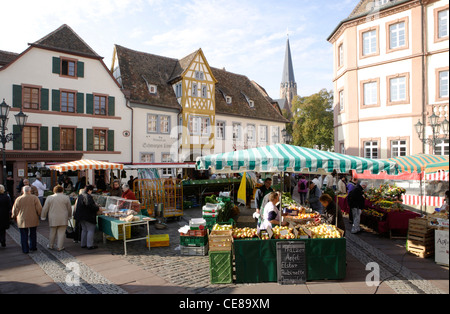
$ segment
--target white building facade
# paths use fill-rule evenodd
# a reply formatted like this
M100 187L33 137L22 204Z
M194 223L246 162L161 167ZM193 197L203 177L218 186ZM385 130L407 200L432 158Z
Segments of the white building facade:
M434 112L439 118L439 122L448 119L448 72L449 68L448 21L448 1L371 1L363 0L357 6L350 16L339 25L328 39L333 44L334 58L334 91L335 151L352 155L370 158L383 159L420 153L449 154L449 143L443 134L439 134L438 144L433 147L422 143L418 136L415 126L419 120L426 125L425 137L430 139L432 132L427 119Z
M8 174L13 176L16 184L24 177L33 177L37 171L42 172L46 165L83 159L91 159L110 162L131 163L131 109L127 108L124 96L118 84L99 56L67 25L64 25L35 43L0 68L0 96L11 107L9 120L7 126L8 132L16 134L15 139L6 145ZM21 110L28 116L27 123L21 134L13 116ZM47 183L56 183L56 178L46 178ZM89 183L94 183L92 177Z

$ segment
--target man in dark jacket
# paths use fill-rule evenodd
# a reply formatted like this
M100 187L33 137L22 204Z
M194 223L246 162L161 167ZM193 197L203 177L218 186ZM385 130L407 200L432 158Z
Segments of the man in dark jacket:
M352 234L360 232L360 220L361 210L364 209L365 205L364 189L367 187L367 183L368 182L364 181L360 183L362 184L357 184L355 188L349 193L348 198L348 203L351 210L353 214L353 223L351 231Z
M99 208L91 195L93 191L93 185L87 186L82 194L78 196L77 203L76 211L74 217L78 221L80 222L82 228L81 239L81 247L84 248L93 249L98 248L94 244L94 238L96 226L96 218Z

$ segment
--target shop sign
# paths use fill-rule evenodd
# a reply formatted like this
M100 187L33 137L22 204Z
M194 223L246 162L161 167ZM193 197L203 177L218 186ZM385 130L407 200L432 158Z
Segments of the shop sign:
M306 257L305 248L305 242L301 241L279 241L276 246L277 254L277 263L278 283L282 285L305 284L307 277Z

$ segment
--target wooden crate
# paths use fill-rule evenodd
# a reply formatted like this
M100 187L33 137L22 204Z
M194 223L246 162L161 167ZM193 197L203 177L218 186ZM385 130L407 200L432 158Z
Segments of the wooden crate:
M409 229L408 227L409 232L420 233L426 233L429 229L428 224L428 220L425 218L415 218L409 220Z
M210 233L209 238L209 251L231 251L232 249L232 245L233 241L232 232L231 230L217 231L213 231Z
M424 244L419 241L408 240L407 243L408 252L413 254L419 257L424 258L430 257L434 255L434 242Z

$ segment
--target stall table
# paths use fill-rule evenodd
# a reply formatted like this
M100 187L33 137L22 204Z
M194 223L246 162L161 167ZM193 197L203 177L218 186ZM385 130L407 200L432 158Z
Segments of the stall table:
M140 218L140 221L126 222L115 218L102 215L97 217L98 228L103 234L103 240L106 241L105 235L108 235L118 240L120 239L120 230L122 230L123 239L124 245L124 254L127 255L127 248L126 246L127 242L139 241L140 240L145 240L150 237L149 226L149 222L157 220L151 217L150 220L141 220L144 218L148 219L149 217L144 216L140 215L135 216ZM127 239L126 234L126 227L138 226L141 225L147 225L147 236L138 238L131 239ZM150 245L149 248L150 251Z
M272 282L277 282L277 257L276 242L285 240L259 240L245 239L243 240L235 240L234 244L236 275L236 283L249 283ZM322 280L341 280L345 278L346 274L346 238L341 238L337 239L294 239L288 241L305 241L307 272L307 281Z

